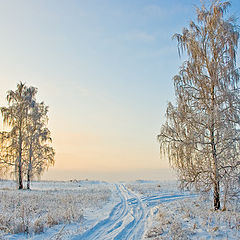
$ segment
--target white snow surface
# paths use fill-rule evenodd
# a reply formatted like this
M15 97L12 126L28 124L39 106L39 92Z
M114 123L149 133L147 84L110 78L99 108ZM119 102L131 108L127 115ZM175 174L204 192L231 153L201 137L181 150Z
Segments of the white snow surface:
M50 227L44 227L43 232L38 234L34 233L21 233L15 234L2 232L1 239L27 239L40 240L45 239L82 240L117 240L172 239L236 239L239 228L236 228L239 214L232 220L228 219L230 226L225 226L223 220L217 227L212 223L217 220L210 215L211 209L204 205L204 213L195 212L200 215L193 219L193 208L197 211L201 211L202 206L196 203L197 195L190 192L181 192L176 186L176 182L140 181L133 182L109 183L94 181L56 182L33 182L33 191L13 191L14 185L11 181L3 181L0 188L0 194L22 194L26 197L29 194L37 194L44 197L39 200L44 201L45 194L51 192L58 192L53 196L60 199L63 194L71 196L71 199L78 198L82 200L75 199L72 206L81 208L78 214L82 214L80 218L75 217L68 221L62 222ZM209 220L205 228L201 224L205 217ZM65 205L60 204L55 206L55 210ZM0 217L4 213L4 209L0 208ZM228 232L228 238L223 238L225 232ZM219 230L230 228L224 232ZM230 230L231 225L235 230ZM41 202L42 205L44 209L45 204ZM47 196L46 195L45 200L47 204ZM60 211L64 211L63 207Z
M26 201L34 196L35 201L41 201L35 204L40 204L42 208L48 206L48 193L51 196L50 203L56 198L55 209L51 204L50 206L56 213L61 206L60 212L65 211L63 210L67 195L67 201L74 199L74 207L79 206L80 210L78 214L80 215L82 210L83 216L73 218L67 222L61 223L48 227L43 227L43 232L38 234L31 232L27 233L7 234L2 230L2 239L32 239L36 240L47 239L70 239L74 240L81 239L95 240L93 239L103 240L135 239L138 240L143 239L144 235L147 230L152 210L154 207L162 202L167 202L194 196L189 193L181 193L172 187L168 188L158 188L159 183L152 181L140 181L132 183L108 183L96 181L53 182L33 182L32 191L22 191L14 190L15 184L10 181L2 181L0 191L5 198L11 196L13 199L14 195L22 201ZM33 221L37 217L33 215L32 220L29 216L28 221ZM96 192L101 197L91 196ZM6 209L1 208L1 216ZM81 198L80 202L73 198ZM33 207L26 211L30 211L36 208ZM111 196L108 196L109 192L107 190L111 191ZM26 205L31 205L31 202L27 202ZM139 190L144 191L144 194L140 193ZM38 212L39 216L43 213ZM18 211L16 208L14 211ZM30 215L30 212L26 213Z
M150 211L153 206L162 202L171 201L188 197L191 195L182 194L178 193L172 194L168 194L166 193L148 196L140 196L139 194L135 193L125 185L127 184L119 183L113 185L114 191L120 199L120 200L112 209L108 217L99 222L92 228L83 233L72 238L74 240L80 239L103 240L119 240L123 239L135 240L139 240L143 238L145 230L145 225L149 216Z

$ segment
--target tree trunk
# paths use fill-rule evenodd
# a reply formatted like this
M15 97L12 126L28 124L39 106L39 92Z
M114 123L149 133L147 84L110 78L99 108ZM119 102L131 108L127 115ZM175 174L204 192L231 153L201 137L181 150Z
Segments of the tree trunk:
M213 186L214 184L214 210L219 210L220 208L220 196L219 179L219 175L218 170L216 145L215 138L215 118L214 114L215 106L215 89L214 82L212 82L211 93L211 128L210 126L211 142L212 154L214 177Z
M219 181L218 181L214 183L214 210L219 210L220 208L220 195L219 197L220 190L219 185Z
M32 145L30 145L29 154L29 161L28 165L27 178L27 189L30 189L31 173L32 171Z
M22 124L20 124L19 142L18 157L18 189L23 189L22 171L22 134L21 130Z
M217 163L217 159L216 148L214 138L214 132L212 131L211 135L211 140L212 152L214 172L214 183L213 181L214 189L214 208L215 210L219 210L220 208L220 194L219 177Z
M18 166L18 185L19 183L18 189L23 189L23 185L22 174L22 141L20 138L19 143L19 151Z
M23 166L19 165L19 167L18 171L19 169L18 174L18 180L19 184L18 189L23 189L22 173L22 167ZM19 164L22 164L20 162L19 160Z
M30 172L28 168L27 179L27 189L30 190Z

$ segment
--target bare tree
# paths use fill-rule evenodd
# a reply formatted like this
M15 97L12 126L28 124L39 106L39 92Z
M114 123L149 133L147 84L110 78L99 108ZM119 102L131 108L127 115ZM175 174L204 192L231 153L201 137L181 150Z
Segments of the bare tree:
M194 185L198 189L208 191L213 189L214 197L214 210L220 209L220 186L224 185L226 190L229 181L236 181L240 171L239 153L240 135L240 120L239 116L240 110L240 103L238 82L239 80L239 72L236 66L236 53L239 36L239 28L235 24L234 18L225 19L225 15L226 11L230 5L229 1L224 2L220 1L212 1L211 5L207 9L203 4L200 8L196 8L197 18L197 23L191 21L188 28L184 28L182 34L175 34L172 38L177 39L179 54L186 53L188 57L181 67L179 74L174 77L174 81L176 100L176 106L169 103L166 113L167 121L162 127L158 137L162 154L167 153L171 166L177 169L182 187Z

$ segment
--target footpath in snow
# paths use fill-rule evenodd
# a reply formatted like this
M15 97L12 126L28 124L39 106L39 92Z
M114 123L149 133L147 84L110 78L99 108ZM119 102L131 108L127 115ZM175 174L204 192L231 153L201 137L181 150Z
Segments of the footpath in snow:
M18 216L20 212L19 208L25 211L22 221L28 226L29 233L22 231L11 233L2 232L0 238L6 240L26 239L37 240L53 240L57 239L68 240L142 240L151 227L158 210L157 206L162 203L195 197L188 192L183 193L173 187L170 183L166 183L160 186L158 182L150 182L118 183L110 183L82 181L80 182L38 182L34 183L33 190L29 192L27 191L19 192L11 191L15 187L8 185L12 182L4 182L8 190L1 190L2 198L4 195L6 200L2 199L2 203L5 204L5 208L0 210L6 215L6 219L16 218L16 224L21 220ZM31 228L41 226L41 221L42 219L42 231L36 232L31 232ZM49 216L51 221L55 221L59 219L59 224L48 226ZM72 217L70 221L60 222L63 217ZM22 206L18 208L18 202ZM14 199L20 200L16 203ZM14 214L7 214L11 212Z
M94 226L83 233L79 235L76 235L69 239L76 240L80 239L84 240L139 240L143 238L145 231L145 227L151 218L151 214L155 214L150 210L157 205L162 202L173 201L178 199L182 199L194 195L178 194L174 195L173 193L169 195L165 193L146 197L141 197L137 194L130 190L123 184L115 184L114 186L117 193L121 200L113 208L108 217L100 221Z

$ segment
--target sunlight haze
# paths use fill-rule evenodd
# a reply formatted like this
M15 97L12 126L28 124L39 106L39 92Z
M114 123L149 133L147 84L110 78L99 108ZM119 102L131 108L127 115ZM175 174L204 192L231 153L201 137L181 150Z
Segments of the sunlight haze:
M171 39L173 34L182 30L194 16L194 5L200 5L198 0L169 1L145 0L99 0L76 0L6 1L0 0L1 45L0 72L0 106L6 106L6 94L8 90L15 90L19 80L38 88L38 99L49 106L49 128L51 132L56 153L56 164L44 174L42 179L64 180L75 179L129 180L138 179L169 179L174 178L174 174L169 169L168 161L160 158L157 138L161 125L165 120L164 115L168 101L174 101L174 92L172 78L177 73L183 59L179 59L176 41ZM240 4L239 0L233 0L231 10L236 15L240 16Z

